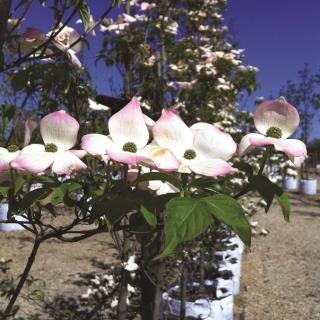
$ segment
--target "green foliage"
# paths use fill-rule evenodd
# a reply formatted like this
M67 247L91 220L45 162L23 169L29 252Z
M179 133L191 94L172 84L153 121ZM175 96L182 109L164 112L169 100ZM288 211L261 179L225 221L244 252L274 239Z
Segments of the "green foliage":
M281 207L284 217L284 218L286 222L290 222L290 221L289 217L291 208L290 201L286 193L284 191L280 196L276 195L275 195Z
M170 183L175 186L179 189L181 189L181 182L176 178L170 175L164 174L165 173L153 172L149 172L151 173L146 173L140 176L132 183L133 185L144 181L155 181L159 180L163 182L167 182Z
M253 175L254 171L251 165L245 162L235 162L237 163L233 164L233 167L248 174L249 175Z
M199 191L206 192L204 191L217 193L221 192L221 188L218 182L214 179L210 177L202 177L192 180L188 185L188 189L191 191L192 188L195 188L199 190Z
M173 252L178 244L193 238L205 230L210 224L212 217L207 207L204 203L191 198L176 198L169 201L167 207L167 216L165 219L165 230L166 234L165 247L164 251L156 257L159 259Z
M3 103L2 105L1 112L2 124L2 128L3 132L7 129L8 125L8 124L13 118L16 112L16 107L7 103Z
M23 70L19 70L7 79L11 81L11 85L14 91L15 92L24 90L27 86L29 79L29 74L28 70L21 69Z
M283 191L277 184L273 183L266 177L261 175L256 175L258 176L250 176L248 177L249 183L250 184L245 186L244 185L243 190L257 190L262 197L267 203L265 210L267 213L271 205L275 195L279 196L280 197L282 195Z
M73 0L72 3L72 4L77 10L77 12L81 18L82 22L83 22L84 28L86 31L89 27L90 23L90 10L86 2L85 1Z
M204 203L208 206L209 210L214 217L223 223L231 228L240 238L246 246L250 247L251 241L251 228L242 207L237 201L225 195L218 194L210 197L205 198L198 200Z
M22 199L19 206L20 208L20 213L22 213L29 209L36 201L41 200L45 198L52 193L52 190L50 188L46 187L42 187L42 188L35 189L26 193L24 197Z

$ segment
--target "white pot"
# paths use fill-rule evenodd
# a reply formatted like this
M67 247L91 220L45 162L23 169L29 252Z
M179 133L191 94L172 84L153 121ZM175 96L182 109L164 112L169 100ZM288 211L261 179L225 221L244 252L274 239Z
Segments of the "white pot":
M317 180L315 179L301 179L300 182L299 191L301 194L308 195L313 195L317 193Z
M215 320L233 320L233 297L234 296L230 295L219 300L213 300L201 298L193 302L186 302L186 317L198 319ZM170 297L168 293L163 293L163 311L164 315L171 315L179 317L180 315L180 308L181 304L180 300L175 299Z
M282 182L282 187L283 189L292 190L297 189L298 185L298 183L296 182L298 182L296 177L291 177L288 176L284 177L284 178Z
M233 275L232 280L233 284L232 289L232 294L235 295L239 294L240 290L240 286L241 268L241 260L240 260L232 258L231 259L221 262L220 265L219 271L223 271L227 270L232 272Z
M25 230L22 226L16 223L1 223L0 226L0 231L8 232L13 231ZM3 220L7 220L8 204L9 203L0 203L0 219ZM28 221L28 220L21 216L15 215L14 214L15 220L20 221Z

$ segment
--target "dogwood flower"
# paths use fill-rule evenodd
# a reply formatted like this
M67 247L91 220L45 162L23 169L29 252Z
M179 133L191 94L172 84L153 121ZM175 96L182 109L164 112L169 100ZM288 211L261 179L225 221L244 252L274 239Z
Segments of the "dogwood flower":
M51 167L53 172L59 175L65 174L70 175L74 172L80 170L84 170L87 166L78 158L82 158L87 153L83 150L69 150L76 143L79 124L75 119L62 110L50 114L44 117L40 124L40 131L45 145L37 144L32 144L23 148L18 156L10 163L12 168L16 170L24 170L36 174L41 172Z
M16 53L32 51L42 45L45 41L45 37L38 29L32 28L27 28L25 32L18 37L18 43L10 44L8 47L11 52ZM52 50L47 48L43 48L39 50L33 55L37 56L41 54L45 56L54 54Z
M20 151L17 145L11 144L6 148L0 147L0 172L2 172L11 169L11 167L10 162L17 157L20 153ZM25 146L29 143L31 136L32 133L36 126L37 125L35 121L31 119L28 119L25 123L25 131L24 146Z
M56 47L62 51L66 51L68 55L69 59L74 67L80 68L82 65L78 58L76 57L76 53L77 53L82 50L82 45L81 41L78 41L80 37L79 33L74 29L69 27L64 27L61 32L58 33L55 37L52 42ZM51 36L51 31L48 35L46 36Z
M254 121L256 129L261 133L250 133L243 137L239 146L239 156L241 157L254 148L269 145L274 145L275 150L285 152L296 167L300 167L307 156L307 152L305 144L301 141L296 139L287 139L298 127L300 120L299 115L295 107L286 102L285 98L281 96L278 100L274 100L262 102L256 109L254 113Z
M171 151L165 148L158 146L147 146L149 138L149 132L142 113L139 102L137 98L133 98L128 104L109 119L108 126L110 135L106 136L99 134L90 134L83 136L81 144L81 148L94 156L101 156L106 155L114 161L126 164L133 165L143 164L149 166L154 166L163 170L174 170L178 168L180 164Z
M213 125L205 123L197 123L188 128L172 108L168 110L164 110L159 120L154 124L153 129L154 143L172 150L177 158L182 162L178 171L188 173L194 172L206 176L217 176L231 173L235 171L226 161L230 159L236 150L236 144L229 134L223 132Z

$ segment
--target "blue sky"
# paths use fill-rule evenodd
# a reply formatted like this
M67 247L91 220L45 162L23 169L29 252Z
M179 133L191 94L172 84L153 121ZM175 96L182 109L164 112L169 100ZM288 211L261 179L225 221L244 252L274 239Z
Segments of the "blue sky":
M312 72L318 72L320 67L320 0L228 0L228 8L224 16L224 25L227 25L235 40L240 42L239 48L245 49L245 65L251 65L259 68L258 78L261 88L251 96L245 105L244 110L253 111L255 107L254 102L255 98L261 96L267 99L272 95L277 99L279 90L289 79L298 82L298 71L303 69L305 62L309 63ZM102 62L94 66L95 55L101 47L102 36L97 28L97 38L89 43L91 48L87 56L88 62L92 67L92 71L99 93L109 94L109 84L107 79L110 75ZM46 33L54 23L52 14L48 8L42 8L35 0L23 24L22 33L26 27L35 27ZM101 7L107 8L109 1L103 0L87 0L94 17L98 18L102 12ZM320 112L318 112L313 127L312 138L316 137L320 138L320 128L319 123ZM69 25L76 28L75 19ZM112 11L112 16L117 16L117 12ZM77 29L81 28L78 24Z
M310 70L315 73L319 72L320 64L320 0L229 0L224 22L228 26L230 31L236 40L240 42L240 47L245 49L245 64L258 67L260 71L257 75L261 88L253 94L246 104L245 110L254 110L254 101L256 96L261 96L267 99L272 95L277 99L279 90L290 79L294 82L298 82L298 71L304 69L304 62L309 63ZM320 112L317 113L313 127L312 138L316 137L320 139L320 123L318 120L320 116Z

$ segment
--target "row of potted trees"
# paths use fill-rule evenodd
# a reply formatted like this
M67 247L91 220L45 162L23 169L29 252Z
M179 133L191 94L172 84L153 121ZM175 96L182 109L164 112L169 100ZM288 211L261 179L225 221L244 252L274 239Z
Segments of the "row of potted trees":
M208 251L201 258L201 249L197 250L187 265L187 276L185 312L186 319L229 320L233 320L233 297L239 293L240 289L241 262L244 246L239 237L231 233L228 234L224 233L225 237L216 240L216 249L213 253ZM181 297L183 293L181 281L179 283L163 294L163 311L164 319L180 319L181 305ZM203 284L201 284L200 269L201 259L204 259L205 278ZM200 290L200 286L204 284L204 290Z

